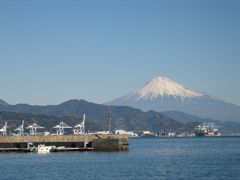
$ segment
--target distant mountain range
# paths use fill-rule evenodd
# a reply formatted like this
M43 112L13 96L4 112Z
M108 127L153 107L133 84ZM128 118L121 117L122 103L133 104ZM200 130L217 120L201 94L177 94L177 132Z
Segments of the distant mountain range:
M160 113L175 120L181 123L187 124L185 123L199 122L203 123L204 122L208 122L219 123L222 121L215 120L208 118L201 118L197 116L188 114L183 112L175 111L164 111L166 112L162 112Z
M25 124L27 125L35 122L47 128L46 129L51 131L51 127L63 121L72 126L73 126L81 122L82 115L86 112L87 118L87 130L92 131L108 130L108 113L110 108L112 112L112 129L121 129L138 131L149 130L157 133L162 130L173 130L177 131L182 130L193 130L194 127L204 122L213 122L217 125L221 126L223 132L230 133L240 133L240 123L230 122L223 122L215 120L201 118L181 112L175 111L169 111L160 113L155 111L144 112L138 109L125 106L112 106L110 107L106 105L92 103L82 100L70 100L58 105L38 106L34 106L26 104L9 105L5 103L0 105L0 126L2 126L7 120L11 129L13 129L20 125L22 120L25 120Z
M173 81L168 78L162 77L156 77L148 82L136 91L134 92L106 103L106 104L110 105L125 106L129 106L140 109L144 111L154 110L159 112L170 111L178 111L183 112L204 118L209 118L224 121L231 121L240 122L240 106L225 102L225 101L215 98L205 93L202 93L191 90Z
M112 115L112 129L120 129L140 131L147 130L158 132L163 129L168 130L175 130L192 129L197 125L203 122L213 122L220 126L222 126L225 132L240 132L240 118L240 106L224 102L205 93L193 91L167 78L161 77L156 77L134 92L105 104L98 104L89 102L82 100L70 100L58 105L50 105L44 106L21 104L11 105L0 99L0 122L8 120L16 123L21 120L26 119L28 124L34 121L49 128L61 120L64 120L72 126L78 123L83 114L87 114L88 129L92 131L97 130L108 130L108 116L109 106L111 106Z
M109 106L98 104L92 103L82 100L70 100L59 105L37 106L33 106L25 104L9 105L0 105L0 110L3 113L10 112L16 115L12 117L8 116L5 118L0 117L2 122L7 119L18 119L18 121L22 120L26 118L24 115L26 113L29 120L38 122L41 125L48 127L53 125L53 121L55 124L57 120L61 120L61 118L65 117L64 120L68 123L73 126L77 123L79 123L79 117L81 117L85 112L87 116L87 120L91 125L88 130L108 130L108 118ZM146 112L136 109L130 107L122 106L121 107L115 106L111 106L112 116L112 129L120 129L140 131L144 130L148 130L158 132L162 129L170 130L189 129L194 128L187 124L181 123L172 119L160 113L152 111ZM37 115L48 115L46 116L39 116ZM73 118L69 118L69 121L67 117L75 117ZM20 114L21 118L16 114ZM44 121L44 117L46 118Z

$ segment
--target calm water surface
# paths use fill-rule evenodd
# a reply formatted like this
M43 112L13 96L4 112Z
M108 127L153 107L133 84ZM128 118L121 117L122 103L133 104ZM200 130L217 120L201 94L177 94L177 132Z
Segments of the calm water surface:
M45 155L39 155L35 153L10 153L0 154L0 179L77 179L192 179L240 179L240 137L231 137L224 138L219 138L155 138L149 139L145 138L133 139L130 140L130 148L129 152L84 152L62 153L53 153Z

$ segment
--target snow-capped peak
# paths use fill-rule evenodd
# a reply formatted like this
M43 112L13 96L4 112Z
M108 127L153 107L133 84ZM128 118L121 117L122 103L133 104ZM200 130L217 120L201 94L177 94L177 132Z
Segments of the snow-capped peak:
M182 98L191 97L195 97L202 96L203 94L193 91L175 82L168 78L162 77L158 77L154 78L147 83L136 92L141 99L152 99L156 98L160 96L178 96Z

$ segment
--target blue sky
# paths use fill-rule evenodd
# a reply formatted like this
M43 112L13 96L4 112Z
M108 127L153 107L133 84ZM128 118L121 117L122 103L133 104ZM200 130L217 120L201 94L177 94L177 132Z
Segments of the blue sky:
M84 99L94 102L102 103L123 95L134 90L155 76L165 76L194 90L205 92L217 97L236 104L240 104L240 59L240 1L235 0L180 0L150 0L102 0L89 1L47 0L43 1L27 0L16 1L0 0L0 98L12 104L19 103L42 104L57 104L70 99Z

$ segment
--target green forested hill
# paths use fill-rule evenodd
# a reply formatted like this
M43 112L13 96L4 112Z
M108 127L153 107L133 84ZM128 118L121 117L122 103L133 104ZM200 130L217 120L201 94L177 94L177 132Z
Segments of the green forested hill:
M140 110L129 107L123 106L113 106L111 107L104 105L92 103L82 100L71 100L64 103L58 105L40 106L33 106L25 104L22 104L3 106L0 105L0 111L3 111L0 116L1 122L7 120L20 123L21 120L25 119L26 123L35 121L41 125L45 126L49 128L57 123L62 120L72 126L79 122L79 117L80 119L85 112L87 116L88 129L92 131L97 130L108 130L108 112L110 107L112 114L112 129L120 129L140 131L143 130L150 130L158 133L162 129L175 130L185 128L187 127L182 123L180 123L160 113L154 112L155 111L144 112Z

